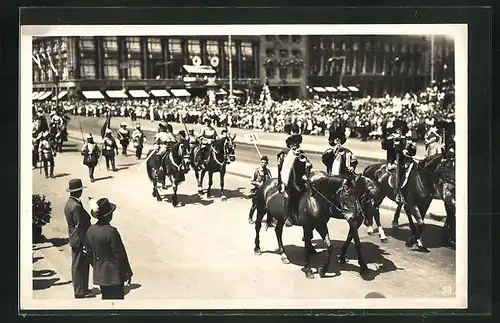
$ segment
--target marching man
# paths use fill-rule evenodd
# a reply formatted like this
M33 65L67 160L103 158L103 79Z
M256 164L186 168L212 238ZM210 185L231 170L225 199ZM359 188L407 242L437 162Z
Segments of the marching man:
M121 127L117 132L117 138L120 143L122 147L122 153L123 155L127 155L127 150L130 140L130 132L127 128L127 125L124 121L121 125Z
M111 163L112 170L116 172L117 170L115 164L115 150L117 155L119 152L115 139L112 137L112 133L111 129L107 128L105 132L105 136L103 144L103 149L102 153L104 156L106 160L106 164L107 170L110 170L110 165Z
M49 178L48 166L50 165L50 177L54 179L54 157L57 155L54 148L51 143L48 139L48 135L49 135L48 131L43 131L40 142L38 148L39 157L43 164L45 174L45 178Z
M135 155L136 159L140 159L142 155L142 151L146 137L142 131L141 129L141 125L140 124L136 124L136 131L135 129L132 135L133 145L135 147L136 151Z
M93 182L95 181L94 177L94 173L95 167L98 163L101 152L97 144L95 143L91 134L86 135L86 141L83 146L81 150L82 157L84 155L83 164L89 168L89 173L90 181Z
M249 213L248 220L250 224L253 224L253 215L257 206L256 201L256 192L260 186L268 180L272 178L271 172L267 166L269 161L267 156L263 155L260 159L261 165L255 169L253 177L251 183L253 186L250 197L252 197L252 205Z

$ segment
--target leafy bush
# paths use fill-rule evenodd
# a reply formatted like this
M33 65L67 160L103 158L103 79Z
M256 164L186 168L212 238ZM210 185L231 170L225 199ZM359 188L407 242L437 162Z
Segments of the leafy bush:
M37 194L32 194L32 209L33 225L37 227L42 227L50 222L51 218L52 210L51 202L47 200L45 196Z

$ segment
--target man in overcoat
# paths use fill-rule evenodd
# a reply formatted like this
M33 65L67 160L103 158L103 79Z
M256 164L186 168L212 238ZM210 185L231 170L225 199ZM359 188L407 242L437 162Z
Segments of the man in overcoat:
M91 218L84 208L80 199L82 195L84 187L82 183L81 179L71 179L66 190L71 194L64 209L65 217L67 222L69 235L69 241L72 251L72 263L71 267L72 277L72 281L74 289L74 298L83 298L90 294L88 286L89 276L89 263L86 257L85 253L86 235L87 231L91 224Z

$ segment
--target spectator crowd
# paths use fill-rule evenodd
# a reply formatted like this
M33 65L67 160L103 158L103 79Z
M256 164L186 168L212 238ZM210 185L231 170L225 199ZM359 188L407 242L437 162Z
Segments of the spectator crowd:
M109 112L115 116L130 117L134 121L138 119L163 120L168 122L201 123L204 117L210 117L219 128L225 126L273 132L289 132L294 123L300 128L303 134L326 135L330 125L341 123L346 126L346 130L349 137L361 138L362 140L377 139L382 136L384 127L389 126L396 118L406 120L415 140L422 141L428 128L440 120L454 120L455 107L454 96L454 87L452 83L444 83L427 88L419 93L409 93L399 96L392 96L387 95L383 98L373 98L369 97L355 98L321 97L317 95L307 100L287 100L277 101L260 99L258 103L237 96L231 103L226 96L212 99L196 97L184 98L125 99L109 101L99 100L71 101L63 101L58 104L68 112L77 115L97 117ZM50 110L55 108L55 101L34 103L35 107Z

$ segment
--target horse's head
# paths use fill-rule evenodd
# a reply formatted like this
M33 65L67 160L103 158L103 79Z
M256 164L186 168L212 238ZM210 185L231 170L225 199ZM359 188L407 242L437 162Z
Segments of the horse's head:
M363 211L359 202L356 192L356 188L352 185L349 184L348 180L346 180L335 193L335 199L337 203L340 207L340 210L345 218L348 220L352 218L357 218L363 216Z
M364 224L369 227L373 224L373 218L379 210L375 205L375 199L379 191L379 190L375 184L370 178L366 177L361 174L357 174L354 179L354 184L356 195L360 204L362 210L365 217Z
M436 175L446 182L455 183L455 165L456 163L454 154L450 154L446 155L443 155L443 157L440 162L437 166L435 171Z
M221 151L223 153L224 159L228 164L235 161L235 152L236 144L234 143L235 135L231 135L233 136L227 136L219 140L219 145L216 144L216 147L217 151ZM220 150L219 148L218 146L220 146Z
M188 140L181 138L174 148L174 150L176 153L179 159L181 159L182 167L183 171L186 173L189 171L190 167L190 149Z

